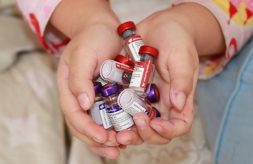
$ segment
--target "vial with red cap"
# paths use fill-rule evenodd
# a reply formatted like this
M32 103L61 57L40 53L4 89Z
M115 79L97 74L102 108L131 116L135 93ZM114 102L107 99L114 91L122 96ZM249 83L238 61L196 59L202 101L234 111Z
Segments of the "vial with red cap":
M132 117L119 106L117 102L117 98L119 94L120 90L119 85L115 83L113 84L108 84L103 87L102 91L102 95L105 99L105 102L108 107L107 109L107 113L111 122L113 126L115 131L120 131L131 128L134 124Z
M115 59L115 61L116 61L123 64L130 66L132 68L134 67L134 63L125 56L121 55L117 55ZM131 71L131 73L124 71L122 75L122 79L125 83L129 84L131 79L132 73Z
M123 38L125 42L124 45L125 49L130 56L134 62L139 61L140 61L140 57L138 52L139 52L140 47L144 45L144 43L141 37L141 36L136 34L136 26L134 22L130 21L126 22L125 22L120 25L119 25L117 30L119 35Z
M141 61L135 63L134 69L130 83L129 87L132 88L137 91L145 92L149 86L148 86L151 82L152 81L155 70L155 66L154 63L158 56L159 52L156 48L149 46L145 45L140 48L139 53L141 57Z
M115 82L121 85L129 85L131 77L133 70L133 66L132 62L127 59L128 58L121 55L121 56L118 55L115 60L105 60L102 64L100 68L100 75L102 79L111 83L115 83ZM118 61L115 61L116 60Z
M93 83L94 85L95 97L95 101L90 110L89 111L90 114L92 118L96 123L96 124L100 125L104 127L104 129L108 129L112 127L112 125L108 116L107 111L106 105L102 97L101 98L101 94L102 84L99 82L95 82Z
M133 89L129 88L124 90L119 94L118 99L118 103L122 109L128 113L133 116L133 115L137 113L142 112L146 113L149 117L151 119L155 118L160 117L160 115L159 111L155 108L151 106L148 102L144 100L139 96L136 93Z

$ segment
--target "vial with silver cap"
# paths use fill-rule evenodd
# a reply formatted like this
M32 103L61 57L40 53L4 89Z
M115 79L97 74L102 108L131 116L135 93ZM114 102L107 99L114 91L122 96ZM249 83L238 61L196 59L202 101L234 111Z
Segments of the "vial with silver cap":
M133 89L129 88L124 90L119 94L118 99L118 103L121 108L128 113L133 116L133 115L137 113L142 112L146 113L149 117L151 119L155 118L160 117L160 114L158 110L150 105L149 103L144 100L139 96L136 93Z
M113 83L118 83L122 85L129 85L132 72L133 72L133 66L131 62L126 62L127 59L124 59L127 57L121 56L115 59L119 60L117 61L112 60L105 60L102 64L100 68L100 76L106 81ZM117 62L119 61L122 61L120 62Z
M117 102L117 98L120 91L120 90L119 86L116 83L112 84L108 84L102 88L102 95L105 99L105 101L108 107L107 110L108 115L111 122L113 126L115 131L120 131L131 128L134 124L132 117L119 106Z
M148 89L147 88L148 86L151 82L152 81L155 70L155 67L154 62L157 58L159 53L157 49L153 47L145 45L140 48L139 53L141 57L141 61L135 63L134 70L131 79L129 87L134 89L134 90L143 92Z
M101 94L102 84L99 82L95 82L93 83L94 85L95 97L95 101L93 105L89 111L90 114L92 118L96 123L96 124L100 125L104 127L104 129L108 129L112 127L112 125L109 118L107 113L107 109L105 103L102 98L100 92Z
M132 58L133 62L140 61L140 57L138 52L139 52L140 47L144 45L144 43L140 35L137 35L135 31L136 31L136 26L134 22L130 21L126 22L125 22L118 26L117 30L119 35L123 38L125 42L124 45L125 49L130 56Z

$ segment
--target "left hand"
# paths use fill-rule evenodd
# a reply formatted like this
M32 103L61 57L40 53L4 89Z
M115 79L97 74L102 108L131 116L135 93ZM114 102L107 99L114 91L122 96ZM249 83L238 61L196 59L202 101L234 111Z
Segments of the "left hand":
M198 74L198 56L194 40L189 30L172 16L168 10L163 10L150 16L138 24L137 29L137 33L141 35L145 43L145 44L153 46L159 49L159 56L156 63L157 74L155 75L154 80L160 89L161 99L157 107L161 113L161 118L158 118L151 120L143 113L139 113L134 116L137 132L128 130L117 133L117 141L122 144L126 145L133 144L139 144L143 142L154 144L164 144L170 142L171 139L185 134L190 131L194 115L194 96Z

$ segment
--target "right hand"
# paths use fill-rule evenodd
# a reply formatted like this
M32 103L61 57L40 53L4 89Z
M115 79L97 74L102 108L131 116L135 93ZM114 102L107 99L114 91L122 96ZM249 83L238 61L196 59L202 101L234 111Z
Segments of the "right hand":
M109 158L114 158L118 157L120 152L118 148L118 144L116 140L116 132L112 130L108 131L94 122L91 117L87 114L87 110L90 108L94 101L94 93L93 80L99 72L100 63L109 58L114 58L121 48L121 42L115 30L117 28L118 22L114 24L104 23L95 23L87 25L73 37L65 49L61 57L58 68L57 76L58 88L60 100L60 104L62 109L68 126L73 135L90 146L93 151L102 156Z

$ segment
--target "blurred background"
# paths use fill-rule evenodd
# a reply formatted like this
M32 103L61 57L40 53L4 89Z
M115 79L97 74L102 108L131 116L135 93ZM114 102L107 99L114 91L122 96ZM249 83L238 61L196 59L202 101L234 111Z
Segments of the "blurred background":
M77 140L71 138L64 123L63 118L58 105L55 77L56 60L42 50L34 35L23 21L15 5L15 0L0 0L0 164L83 164L169 164L206 164L211 163L211 153L208 148L201 122L197 114L190 134L186 136L173 140L170 144L159 146L145 144L137 147L129 147L123 151L120 157L116 160L109 160L99 157L91 152L87 146ZM131 20L137 22L144 18L153 12L168 7L172 2L172 0L127 0L111 0L113 8L122 21Z

